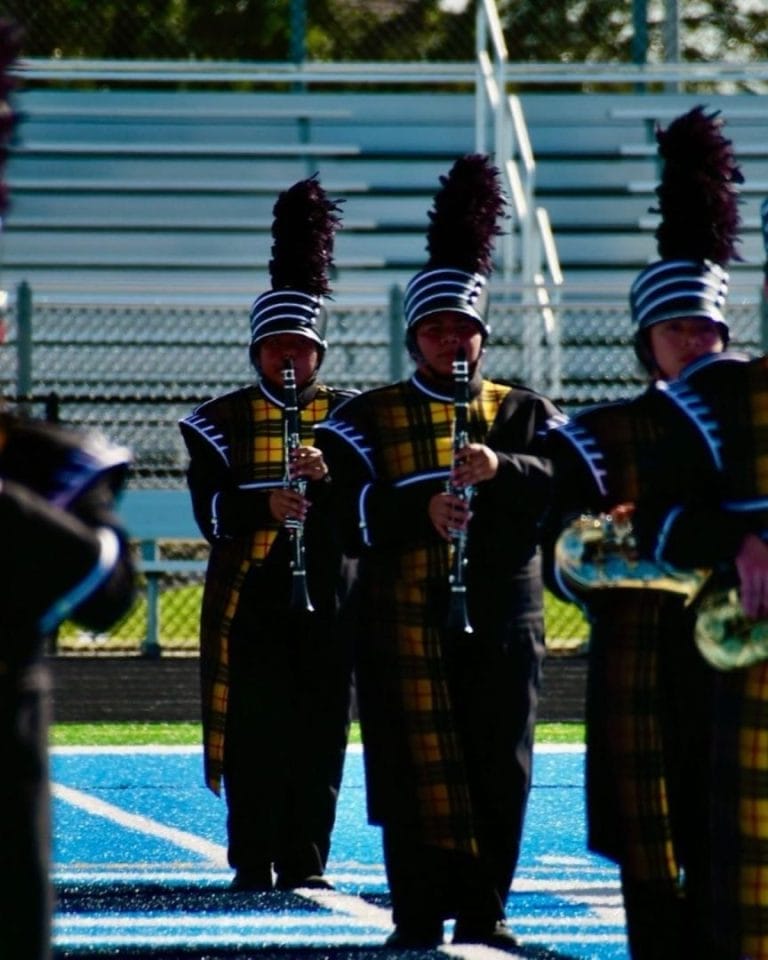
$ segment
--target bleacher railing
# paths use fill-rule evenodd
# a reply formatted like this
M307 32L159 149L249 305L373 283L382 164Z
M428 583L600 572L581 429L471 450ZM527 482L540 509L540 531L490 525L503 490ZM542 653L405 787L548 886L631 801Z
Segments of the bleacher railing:
M489 126L493 143L493 152L508 193L512 215L512 228L506 230L501 239L503 277L507 280L519 279L524 300L538 306L525 331L526 357L530 366L535 367L542 363L536 352L546 347L550 355L550 379L554 393L560 395L562 377L558 315L552 304L559 301L563 278L554 237L546 210L535 203L536 165L522 105L518 97L507 93L508 51L494 0L480 0L477 5L476 28L477 77L476 84L476 151L483 153L489 152ZM515 249L515 230L519 239L519 254Z

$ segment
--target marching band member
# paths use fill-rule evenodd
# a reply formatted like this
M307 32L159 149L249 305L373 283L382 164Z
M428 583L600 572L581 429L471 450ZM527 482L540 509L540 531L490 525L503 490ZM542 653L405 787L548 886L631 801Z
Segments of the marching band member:
M764 413L768 404L768 357L750 359L725 355L689 366L680 379L659 392L665 403L664 416L679 427L671 431L660 466L658 487L638 507L636 522L641 550L679 568L706 568L712 571L696 602L695 647L713 668L713 691L706 723L710 735L709 776L709 820L698 839L710 857L705 906L697 918L708 939L706 957L718 960L768 960L768 825L764 813L768 799L768 498L768 422Z
M2 599L0 606L0 761L4 773L0 785L0 955L27 960L40 960L49 956L51 900L48 873L50 840L47 747L50 681L44 663L46 641L64 620L71 620L90 631L105 632L127 613L133 601L133 569L126 540L115 511L115 500L123 485L129 462L127 451L110 445L94 435L82 435L20 418L7 411L0 414L0 528L5 546L0 564Z
M341 405L315 432L335 480L335 502L348 553L359 558L354 600L356 681L364 748L369 820L383 827L383 846L395 928L387 943L390 947L430 947L443 942L444 919L455 918L454 943L514 944L505 922L505 905L516 863L531 774L532 747L544 627L537 526L549 493L549 464L530 453L535 436L556 408L531 390L482 379L481 359L489 329L486 319L486 284L502 201L497 172L483 155L469 155L457 160L436 196L428 238L429 262L408 284L405 295L406 344L417 368L407 380L365 392ZM461 605L455 625L447 622L451 597ZM462 409L466 415L466 437L452 427ZM456 379L465 381L469 397L457 394ZM454 378L454 364L465 371Z
M655 566L639 554L632 522L634 506L660 483L661 457L673 419L652 382L676 380L697 358L721 355L730 334L722 311L729 279L723 267L734 254L738 222L736 186L742 179L719 119L696 107L656 134L664 169L658 193L662 218L657 233L660 259L642 270L629 292L637 355L652 381L646 391L634 399L589 408L552 428L548 448L555 465L553 538L563 531L555 550L551 584L558 594L581 604L591 624L586 713L588 846L619 864L630 952L633 960L710 956L706 916L712 851L709 824L712 670L693 648L693 616L688 603L699 582Z
M312 428L349 394L321 384L318 374L326 349L324 296L330 292L327 279L340 207L328 198L316 178L308 178L281 193L274 207L271 289L259 296L252 305L250 355L259 382L204 402L179 424L190 455L188 479L196 519L211 548L205 583L201 623L201 675L206 781L218 795L223 775L227 808L228 858L235 871L232 888L243 892L302 887L331 888L325 874L348 731L350 684L349 660L337 617L344 571L340 545L327 509L331 482L322 453L311 444Z
M115 512L115 500L125 481L130 458L127 451L113 446L94 434L83 434L31 420L3 408L0 412L0 528L4 548L0 562L0 769L0 956L22 960L46 960L50 955L52 898L49 878L50 816L47 747L50 679L44 664L45 644L67 618L92 631L105 631L130 609L133 599L133 569L126 540ZM8 21L0 21L0 140L3 144L14 117L7 98L11 84L5 72L18 52L19 33ZM0 213L5 210L5 192L0 183Z

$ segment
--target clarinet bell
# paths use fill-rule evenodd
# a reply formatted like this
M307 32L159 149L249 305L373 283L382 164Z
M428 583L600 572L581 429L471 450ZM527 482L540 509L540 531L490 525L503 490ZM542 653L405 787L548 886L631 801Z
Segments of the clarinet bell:
M446 625L449 631L458 634L469 635L473 633L473 628L468 617L466 598L466 587L463 585L451 584L451 589L448 614Z
M292 575L291 609L302 610L308 613L315 612L309 595L306 582L306 578L301 571L293 570Z
M291 590L290 605L292 609L304 611L310 613L315 611L311 601L308 590L306 568L304 560L304 551L303 536L299 536L299 531L295 528L289 531L293 553L291 561Z

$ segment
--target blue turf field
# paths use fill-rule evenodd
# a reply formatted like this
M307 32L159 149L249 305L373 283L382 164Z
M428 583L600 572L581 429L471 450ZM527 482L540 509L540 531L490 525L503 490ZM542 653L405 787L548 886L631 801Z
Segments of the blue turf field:
M358 748L348 753L329 870L336 892L233 894L227 888L232 875L226 864L225 807L202 784L200 749L170 748L92 749L64 748L53 751L54 817L54 876L58 899L55 921L55 957L189 957L310 956L327 960L386 956L380 947L391 927L378 830L365 823L362 759ZM509 922L523 945L516 956L600 960L627 960L623 917L615 867L585 851L582 754L581 749L539 748L522 858L508 908ZM481 959L511 955L481 947L446 947L425 954Z

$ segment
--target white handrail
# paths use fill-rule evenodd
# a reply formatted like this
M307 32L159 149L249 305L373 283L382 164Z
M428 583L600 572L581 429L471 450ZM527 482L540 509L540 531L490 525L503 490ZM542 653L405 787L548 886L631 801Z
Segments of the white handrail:
M505 280L512 279L517 265L514 257L515 227L520 237L519 271L523 300L533 305L532 322L526 322L523 332L524 371L532 385L544 387L558 396L561 386L561 355L558 302L563 279L554 238L546 210L535 206L536 165L522 105L518 97L506 93L508 58L503 32L494 0L478 0L476 15L476 146L479 152L487 152L489 120L493 129L494 154L508 195L513 225L503 236L501 244L502 269ZM546 274L554 290L554 301L547 284Z
M520 255L519 274L524 285L532 284L536 274L541 274L545 266L553 283L562 282L552 232L545 242L538 242L538 231L542 228L535 209L535 161L521 103L517 96L506 94L507 49L494 0L479 0L476 13L477 70L476 75L476 147L479 152L487 152L489 120L493 127L494 154L504 179L517 229L520 235ZM515 266L513 255L513 239L502 245L502 262L505 279L511 279ZM550 264L549 257L555 254L555 261ZM491 52L486 48L491 41ZM542 254L546 260L540 262Z

